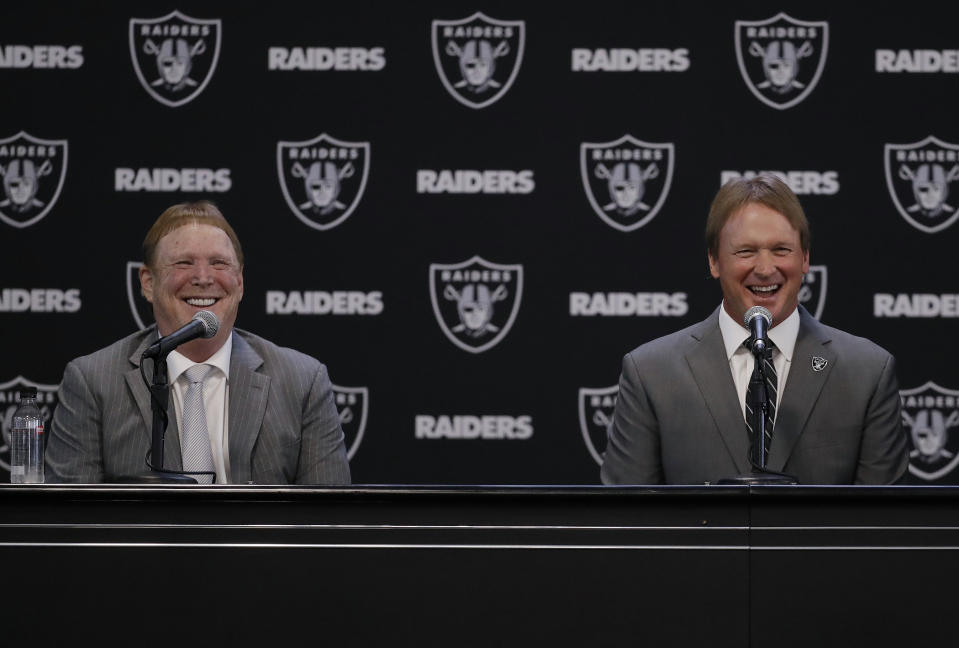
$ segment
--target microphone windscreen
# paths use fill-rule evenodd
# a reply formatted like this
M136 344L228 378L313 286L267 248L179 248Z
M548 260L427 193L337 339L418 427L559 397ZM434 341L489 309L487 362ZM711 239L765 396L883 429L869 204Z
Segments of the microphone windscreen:
M761 315L766 322L767 326L771 325L772 318L771 313L767 308L760 306L753 306L747 310L744 316L744 325L748 328L750 325L750 321L757 315Z
M201 310L196 313L192 319L201 321L204 325L204 331L203 338L211 338L217 334L219 327L219 321L215 314L207 310Z

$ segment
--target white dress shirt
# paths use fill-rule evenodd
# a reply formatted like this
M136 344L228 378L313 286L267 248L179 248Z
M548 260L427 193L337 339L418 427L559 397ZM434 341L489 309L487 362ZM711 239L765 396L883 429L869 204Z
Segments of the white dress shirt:
M750 332L741 324L737 322L721 306L719 316L719 322L728 361L745 422L745 395L755 362L752 352L742 345L750 336ZM776 370L777 380L776 415L778 417L779 407L791 364L799 329L799 315L797 307L785 320L768 331L768 336L775 345L772 355L773 364Z
M167 357L168 377L173 398L182 448L182 429L183 403L188 385L184 372L195 364L205 364L213 367L204 380L203 397L207 427L210 439L213 461L216 474L215 484L230 484L230 473L228 435L228 410L229 370L232 348L232 331L224 345L203 363L196 363L174 350Z

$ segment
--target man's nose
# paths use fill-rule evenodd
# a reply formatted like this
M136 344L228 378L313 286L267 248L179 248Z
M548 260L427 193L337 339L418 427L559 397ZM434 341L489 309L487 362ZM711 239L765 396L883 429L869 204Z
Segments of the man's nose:
M214 275L211 265L204 261L199 261L193 265L192 283L197 284L204 285L212 283Z
M768 250L760 250L757 255L754 270L755 273L762 276L767 276L772 274L776 271L776 267L773 254Z

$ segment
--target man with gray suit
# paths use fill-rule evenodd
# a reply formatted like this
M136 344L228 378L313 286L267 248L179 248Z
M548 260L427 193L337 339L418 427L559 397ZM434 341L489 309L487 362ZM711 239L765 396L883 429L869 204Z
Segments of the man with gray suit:
M755 455L756 437L746 431L747 409L747 390L756 360L744 343L752 337L744 325L744 313L754 305L768 309L772 319L768 335L773 347L769 371L776 378L768 392L774 418L764 471L792 476L801 484L891 484L902 478L908 465L907 440L902 425L894 357L870 341L821 324L797 303L803 275L809 270L809 225L796 196L780 179L768 173L750 179L739 178L724 185L713 200L706 224L707 256L711 275L720 281L723 303L704 321L636 348L624 357L618 395L600 475L604 484L700 484L762 473Z
M46 450L46 481L92 483L117 480L148 473L146 461L151 448L153 414L149 389L142 378L140 365L144 350L161 336L167 336L191 321L198 311L207 310L216 316L220 324L215 336L190 340L166 355L170 397L163 461L164 471L189 473L201 482L252 484L350 484L350 475L343 434L333 400L332 386L325 366L313 358L233 327L243 293L243 253L235 232L214 204L204 201L171 206L158 218L143 241L144 265L140 271L141 292L152 305L156 324L67 365L61 385Z

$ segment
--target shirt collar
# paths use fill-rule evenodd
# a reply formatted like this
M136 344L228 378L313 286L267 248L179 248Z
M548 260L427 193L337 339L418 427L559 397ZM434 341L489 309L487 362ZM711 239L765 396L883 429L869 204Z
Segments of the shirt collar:
M167 357L167 363L169 379L171 384L175 382L181 374L191 367L197 364L204 364L211 365L220 370L225 377L229 378L229 369L232 351L232 338L233 334L231 330L230 334L222 346L209 358L202 363L197 363L193 361L181 354L176 350L171 351Z
M788 361L791 361L798 335L800 319L797 307L784 321L769 330L768 336ZM750 335L748 330L729 315L721 303L719 317L719 322L728 361Z

